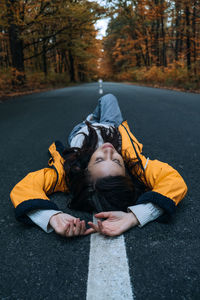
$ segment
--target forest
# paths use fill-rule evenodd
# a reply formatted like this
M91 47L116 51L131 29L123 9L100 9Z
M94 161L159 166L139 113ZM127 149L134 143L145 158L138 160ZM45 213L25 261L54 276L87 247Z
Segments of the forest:
M162 85L167 86L181 87L185 89L200 89L200 0L177 0L173 1L159 0L140 0L138 1L111 1L113 13L110 20L106 36L103 43L104 53L104 63L102 75L113 74L112 79L122 81L129 81Z
M180 88L194 91L200 89L200 0L177 0L173 1L161 0L147 0L129 1L123 0L103 1L104 5L100 5L101 1L75 0L40 0L36 1L30 0L0 0L0 89L1 93L18 90L33 90L44 87L59 87L79 83L97 81L100 77L104 80L135 83L158 86ZM103 18L109 18L107 31L102 40L97 38L98 31L95 26L96 22Z
M106 14L106 10L97 3L83 0L39 0L35 1L29 0L1 0L0 7L0 89L12 89L29 87L36 88L44 84L56 86L77 82L85 82L97 79L97 60L100 55L100 41L96 39L97 31L94 25L97 20Z

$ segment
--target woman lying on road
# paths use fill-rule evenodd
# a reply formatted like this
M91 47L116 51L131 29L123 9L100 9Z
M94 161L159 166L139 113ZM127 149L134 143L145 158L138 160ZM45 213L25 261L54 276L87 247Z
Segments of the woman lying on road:
M48 167L29 174L15 186L11 192L11 199L15 208L15 213L17 220L30 224L36 224L47 232L53 231L67 237L89 234L95 232L99 232L105 235L114 236L119 235L134 226L142 227L147 223L154 220L165 221L174 213L177 205L184 197L187 191L187 186L179 173L167 164L156 160L151 160L142 155L142 146L130 131L127 121L123 121L122 115L116 98L111 93L100 98L94 113L89 115L85 121L79 124L73 129L68 138L69 148L64 149L62 144L58 141L52 144L49 149L51 156ZM59 191L70 194L70 200L68 206L73 209L90 212L96 212L95 216L98 220L97 224L88 221L90 228L86 229L85 222L59 210L56 204L50 201L47 195Z

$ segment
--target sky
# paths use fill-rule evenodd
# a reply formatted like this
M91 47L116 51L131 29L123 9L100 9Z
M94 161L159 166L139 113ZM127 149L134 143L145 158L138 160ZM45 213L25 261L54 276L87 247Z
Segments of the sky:
M98 20L96 24L95 23L95 28L100 30L99 31L99 32L97 36L98 39L102 39L103 37L104 36L105 36L108 23L109 19L107 18L99 20Z
M95 28L98 29L99 29L99 34L97 36L98 39L102 39L103 37L104 35L105 37L107 27L109 20L109 18L103 18L105 19L98 20L95 25ZM106 5L106 0L88 0L91 1L95 1L97 2L102 6Z

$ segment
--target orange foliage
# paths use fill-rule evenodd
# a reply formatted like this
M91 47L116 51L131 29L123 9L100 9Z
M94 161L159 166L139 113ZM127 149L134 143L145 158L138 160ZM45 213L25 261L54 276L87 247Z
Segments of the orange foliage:
M157 83L167 85L185 85L199 88L200 82L200 21L199 17L200 11L200 0L191 1L187 0L175 0L171 1L163 0L136 0L130 4L119 1L115 1L116 9L113 7L115 13L108 26L108 34L104 40L104 49L107 56L106 60L109 65L106 69L110 72L106 74L107 78L111 78L120 81L131 81L151 83Z

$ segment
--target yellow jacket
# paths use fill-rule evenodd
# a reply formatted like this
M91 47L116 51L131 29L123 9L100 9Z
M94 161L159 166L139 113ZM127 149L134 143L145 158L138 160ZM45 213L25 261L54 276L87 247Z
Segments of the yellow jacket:
M137 201L136 204L151 202L159 206L164 209L167 216L173 214L178 203L183 199L187 192L187 187L183 179L177 171L167 164L156 160L147 160L145 156L141 154L143 146L134 136L130 131L127 121L124 121L118 128L122 137L122 155L124 155L127 150L131 158L138 159L141 163L141 170L143 173L142 179L151 187L151 191L142 194ZM33 223L27 216L26 213L36 209L54 209L59 210L56 204L49 200L48 195L58 191L63 192L69 192L65 182L65 172L63 166L64 160L61 155L62 144L59 142L54 142L49 148L49 150L51 157L48 163L48 167L35 172L29 173L26 177L16 184L10 194L11 200L15 208L15 215L18 220L27 223Z

